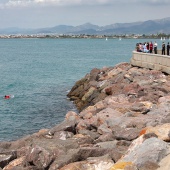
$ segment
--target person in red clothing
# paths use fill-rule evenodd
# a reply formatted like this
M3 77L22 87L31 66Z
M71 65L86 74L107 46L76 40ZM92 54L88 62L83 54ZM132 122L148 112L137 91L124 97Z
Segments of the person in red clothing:
M9 99L14 98L14 95L6 95L5 94L4 99Z
M153 45L152 40L149 45L149 50L151 54L153 50Z
M4 98L6 99L10 99L10 95L5 95Z

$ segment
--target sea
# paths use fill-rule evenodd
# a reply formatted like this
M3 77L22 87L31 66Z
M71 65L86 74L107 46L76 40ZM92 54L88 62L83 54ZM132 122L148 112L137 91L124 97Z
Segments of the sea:
M135 48L136 43L148 41L155 41L155 40L135 39L90 39L66 38L64 39L40 38L21 39L0 39L0 141L12 141L36 132L42 129L51 128L63 121L65 116L68 111L73 111L77 112L76 108L72 102L66 97L69 91L75 83L77 81L82 78L94 68L110 67L122 62L129 62L132 55L132 52ZM4 99L4 95L11 95L11 99ZM161 41L157 39L158 47L161 47Z

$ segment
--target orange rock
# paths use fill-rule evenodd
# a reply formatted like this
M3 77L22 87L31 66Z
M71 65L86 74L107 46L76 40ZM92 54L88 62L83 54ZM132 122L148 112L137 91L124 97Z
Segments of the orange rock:
M125 167L129 165L132 165L132 162L119 162L114 165L113 166L110 170L124 170Z
M147 129L145 128L146 129L142 129L140 132L139 136L144 135L142 134L146 134Z

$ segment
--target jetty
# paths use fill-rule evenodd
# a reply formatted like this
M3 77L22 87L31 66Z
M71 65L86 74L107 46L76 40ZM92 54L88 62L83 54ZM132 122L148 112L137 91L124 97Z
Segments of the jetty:
M130 61L130 63L134 66L136 66L149 69L161 71L165 73L170 74L170 56L167 56L165 52L165 55L161 55L161 50L158 50L158 54L148 53L139 52L133 51L132 53L132 57Z

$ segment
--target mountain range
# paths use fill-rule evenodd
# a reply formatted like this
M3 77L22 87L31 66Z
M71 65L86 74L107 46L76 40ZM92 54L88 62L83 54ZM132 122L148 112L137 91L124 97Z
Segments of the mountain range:
M53 27L42 28L34 29L24 29L13 27L4 29L0 29L0 34L74 34L79 34L98 35L106 35L135 34L154 34L161 33L170 34L170 17L161 19L154 20L150 20L138 22L126 23L117 23L104 26L102 26L94 25L90 23L86 23L82 25L76 26L64 25L60 25Z

